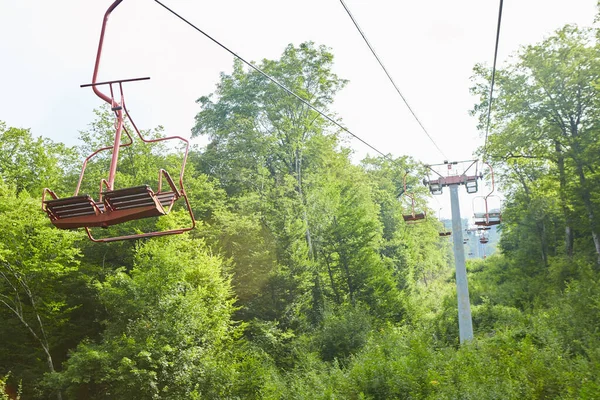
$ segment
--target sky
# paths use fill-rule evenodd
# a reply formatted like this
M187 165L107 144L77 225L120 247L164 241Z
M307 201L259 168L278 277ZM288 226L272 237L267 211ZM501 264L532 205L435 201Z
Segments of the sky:
M442 1L345 0L348 6L413 110L444 154L440 153L423 132L379 66L338 0L226 0L212 1L164 0L165 4L248 60L277 59L289 43L297 45L308 40L331 47L335 58L334 72L350 82L338 95L332 110L351 131L378 149L394 156L409 155L424 163L469 159L484 140L469 112L478 100L469 94L473 66L478 63L492 64L499 1L468 0ZM32 134L75 145L79 134L94 118L93 109L102 103L89 88L81 89L80 84L90 83L103 14L113 0L0 0L0 74L3 94L0 98L0 120L10 126L31 128ZM195 116L200 110L197 99L214 91L221 72L231 72L233 59L231 55L177 19L153 0L124 0L109 19L99 79L106 80L150 76L151 80L128 84L125 89L128 107L139 127L148 129L162 124L167 134L189 137ZM538 42L567 23L590 26L596 13L596 0L506 0L504 5L498 60L500 66L522 46ZM359 160L372 151L357 140L349 139L347 144L355 150L354 160ZM445 217L451 212L446 194L430 205ZM461 195L463 215L468 212L471 200ZM207 142L201 138L193 141L201 145Z

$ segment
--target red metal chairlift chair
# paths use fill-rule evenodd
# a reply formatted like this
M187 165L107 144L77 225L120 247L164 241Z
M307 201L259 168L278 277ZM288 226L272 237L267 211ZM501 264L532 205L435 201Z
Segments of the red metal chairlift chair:
M449 230L445 223L444 222L443 226L443 230L440 231L439 234L440 237L448 237L452 235L452 232L450 228ZM442 222L441 221L441 209L442 211L441 207L438 213L438 221Z
M407 172L403 178L403 186L404 190L403 194L409 198L411 203L411 214L403 214L403 218L405 222L411 224L420 222L424 222L426 218L426 215L425 211L420 212L416 212L415 208L415 204L416 204L414 195L410 192L407 191L406 178L408 174Z
M481 232L480 230L479 241L482 244L487 244L489 241L489 237L487 231L483 230Z
M487 163L483 163L490 169L491 177L491 191L485 196L478 196L473 199L474 217L474 224L480 227L487 227L500 224L501 222L501 215L500 208L501 204L500 197L493 194L495 187L493 168ZM497 208L491 208L490 204L497 203ZM476 205L477 201L478 203L484 206L477 208Z
M190 143L184 137L176 136L148 140L143 137L131 117L126 107L123 92L123 83L150 79L140 78L101 82L97 82L97 78L106 25L110 14L123 0L116 0L108 9L104 16L92 81L91 84L81 85L81 87L92 87L94 93L109 104L116 117L115 126L116 133L113 146L101 148L93 153L84 160L78 183L73 196L61 199L49 188L44 189L42 199L42 208L56 227L61 229L84 228L92 242L109 242L121 240L177 234L192 230L195 226L195 219L184 188L183 179ZM154 191L147 185L116 189L114 183L116 174L120 148L132 145L132 138L125 126L125 118L130 122L139 138L145 143L152 143L170 140L179 140L186 143L179 176L178 187L166 170L160 169L158 173L158 190ZM138 219L161 216L169 213L176 201L181 199L184 201L191 220L191 226L183 228L104 238L94 238L90 230L93 227L107 227ZM80 195L79 191L83 180L88 161L99 153L112 148L112 155L108 179L101 179L100 186L99 200L95 201L89 194ZM108 85L111 95L100 92L99 86ZM127 143L120 143L123 131L129 139ZM114 85L118 85L119 102L116 100ZM168 189L163 190L163 179L167 182ZM53 199L47 200L48 195Z

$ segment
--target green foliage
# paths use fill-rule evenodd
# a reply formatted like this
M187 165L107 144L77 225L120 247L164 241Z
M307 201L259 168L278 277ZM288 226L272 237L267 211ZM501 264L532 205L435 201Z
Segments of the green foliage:
M15 391L15 387L8 383L10 376L10 372L3 377L0 377L0 400L21 400L22 386L21 381Z
M255 319L248 323L245 330L246 335L253 345L269 356L278 367L284 369L290 369L297 363L301 352L302 344L295 340L296 336L291 329L284 331L280 329L277 322L263 321Z
M330 288L333 301L337 304L354 304L361 302L382 318L399 319L403 311L400 293L398 291L393 276L393 270L385 265L379 253L382 225L378 218L379 208L372 200L373 195L364 175L348 166L345 173L339 173L335 192L331 194L333 219L325 232L322 243L324 260L327 268Z
M33 137L28 129L21 129L7 126L0 120L0 177L6 183L14 186L18 192L25 191L36 194L41 193L44 187L51 187L59 190L63 189L65 175L71 173L75 156L75 151L59 143L55 143L47 139Z
M600 344L600 333L597 328L600 324L600 295L598 291L598 277L588 273L583 279L570 282L561 297L550 307L548 311L540 315L541 323L549 325L553 325L560 334L557 339L570 354L583 356L598 363L598 355L596 350Z
M74 397L82 390L97 398L190 398L194 396L209 398L221 398L230 391L231 370L227 363L227 353L220 354L235 338L236 330L230 319L233 309L228 280L223 277L220 260L207 254L202 242L184 237L151 241L136 249L135 263L131 275L118 271L104 282L97 285L100 301L107 310L104 332L100 343L84 342L73 351L64 371L52 379Z
M303 104L283 93L254 71L245 71L237 61L231 75L223 74L215 95L199 98L203 110L197 115L194 133L208 135L211 141L198 160L199 168L216 176L229 196L229 206L214 214L213 224L205 231L210 244L232 259L233 282L241 309L239 315L247 321L257 318L281 321L283 329L293 326L309 331L320 324L327 302L337 305L363 303L382 318L400 319L402 305L391 267L382 262L380 254L382 224L379 218L379 209L364 171L350 164L347 150L340 149L338 135L329 131L330 126ZM261 67L319 108L326 109L345 82L331 72L333 57L327 48L306 43L296 47L289 45L279 61L263 60Z
M286 398L301 399L318 398L387 399L391 398L404 399L422 398L427 399L492 399L593 398L597 394L598 382L589 363L580 358L570 359L559 346L548 337L544 338L531 332L524 336L508 331L477 341L461 348L437 348L426 331L393 328L373 333L363 350L353 357L345 368L336 363L328 365L313 362L303 368L299 368L289 378L290 390L285 394Z
M79 251L75 245L81 235L51 228L40 208L40 200L31 198L23 191L17 195L15 188L0 181L0 314L3 322L0 326L0 373L4 374L11 370L18 379L25 381L26 397L31 397L31 391L37 384L36 380L42 373L52 371L60 357L61 350L82 339L93 327L90 323L79 323L80 312L90 312L85 305L85 297L89 294L85 277L77 270L80 264Z
M223 73L215 93L199 98L200 107L193 133L209 137L206 149L193 148L184 181L199 227L186 235L98 245L83 240L81 233L55 230L40 210L38 191L47 185L67 195L74 187L73 151L42 139L34 139L28 130L0 126L0 295L0 377L12 371L10 383L22 381L26 398L393 399L567 399L600 397L600 312L597 221L600 210L598 160L598 46L589 31L567 26L539 44L523 48L513 63L499 71L489 152L506 196L499 252L484 260L470 260L467 267L476 340L467 344L458 344L457 304L449 241L437 234L443 226L426 207L427 189L418 182L423 168L406 156L393 160L369 157L355 166L339 131L260 75L235 61L231 74ZM326 111L346 82L333 73L333 55L328 48L308 43L288 46L278 60L261 60L259 66L315 106ZM122 148L116 187L154 184L159 167L175 175L182 161L175 148L135 142ZM113 142L112 113L103 107L81 137L81 157ZM168 217L135 221L108 233L162 230L186 224L186 209L178 205ZM110 150L90 161L82 190L95 194L108 169ZM482 98L473 113L486 118L489 71L478 65L474 92ZM406 225L403 215L413 212L402 181L408 170L407 184L418 209L428 213L426 222ZM151 138L164 135L161 126L143 133Z
M599 132L597 122L600 111L598 89L594 83L600 78L599 47L593 38L593 30L567 25L540 43L522 48L514 62L498 72L492 129L488 148L497 170L502 172L502 182L509 199L506 209L506 242L502 244L505 251L522 253L522 258L547 266L549 257L564 254L572 257L576 251L594 255L600 261L600 231L598 227L599 199L594 189L598 183L597 162ZM481 127L487 115L489 71L478 65L474 70L478 81L472 92L480 96L481 101L472 112L479 117ZM532 253L537 254L539 258L527 257Z
M320 331L316 336L315 340L322 359L326 361L332 361L336 359L341 361L354 354L364 346L367 340L368 335L371 330L371 319L367 311L363 307L357 306L355 307L349 306L338 308L326 313Z
M222 74L216 94L199 98L203 110L197 115L194 133L208 135L211 142L197 160L199 168L217 178L229 197L230 207L215 214L214 224L208 229L209 242L233 260L233 280L242 307L241 314L249 321L259 315L261 319L280 320L286 324L316 324L322 311L322 279L319 265L321 244L330 219L326 194L331 193L322 174L330 166L336 168L345 161L336 150L337 136L327 132L328 125L302 103L284 93L258 73L244 70L242 64L236 61L231 75ZM331 70L333 57L327 48L305 43L298 47L288 46L279 60L263 60L260 67L317 107L325 109L333 100L333 96L345 84Z

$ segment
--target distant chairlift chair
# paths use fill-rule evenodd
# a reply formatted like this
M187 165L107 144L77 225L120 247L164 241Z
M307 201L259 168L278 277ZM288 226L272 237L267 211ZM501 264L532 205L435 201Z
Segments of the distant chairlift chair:
M408 174L407 172L403 178L403 185L404 189L403 194L410 199L411 213L409 214L403 214L404 221L410 224L420 222L424 222L426 218L426 215L425 211L417 212L416 207L415 197L413 193L407 191L406 178Z
M443 230L439 231L439 236L442 237L448 237L452 235L452 233L451 229L448 228L444 222L443 226ZM442 208L440 208L439 211L438 216L438 220L441 221L441 212Z
M473 199L474 217L474 223L479 227L488 227L500 224L501 222L501 201L499 196L493 195L495 188L494 175L492 167L488 163L484 163L490 169L491 179L491 191L485 196L478 196Z
M44 189L42 197L42 208L48 215L53 225L60 229L84 228L92 242L110 242L119 240L179 234L195 228L195 219L184 188L183 179L189 148L189 141L179 136L174 136L150 140L144 139L131 117L126 107L123 92L123 83L149 79L141 78L101 82L97 82L97 78L105 30L109 15L123 0L116 0L108 9L104 17L93 76L91 84L81 85L81 88L91 86L96 95L109 104L116 117L115 126L115 137L113 146L100 148L85 159L74 195L66 198L60 198L49 188ZM160 169L158 175L158 191L154 191L147 185L116 189L114 185L120 148L132 145L132 138L125 126L125 118L130 122L140 139L146 143L151 143L170 140L179 140L185 143L185 148L177 186L166 170ZM92 236L90 228L97 227L107 227L138 219L161 216L169 213L176 201L182 198L184 202L191 220L191 227L97 239ZM112 156L108 179L101 179L99 198L96 202L89 194L80 195L79 191L83 180L88 161L99 153L112 149ZM109 85L110 96L98 90L101 85ZM121 143L122 132L130 139L125 143ZM114 86L118 86L119 102L115 98L115 90ZM163 178L168 187L163 191Z

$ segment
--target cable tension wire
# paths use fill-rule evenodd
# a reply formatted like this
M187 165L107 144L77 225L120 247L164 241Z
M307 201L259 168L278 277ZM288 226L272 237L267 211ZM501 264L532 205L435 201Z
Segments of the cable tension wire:
M488 108L486 128L484 146L484 150L482 160L486 161L485 159L487 152L488 138L491 116L492 105L493 97L493 92L495 80L496 67L501 25L503 4L503 0L500 0L497 27L495 47L493 63L491 84L490 91Z
M409 110L424 132L436 148L445 159L449 159L448 158L437 144L421 122L413 110L410 106L384 65L372 46L356 20L343 0L339 0L357 29L363 38L365 42L376 59L383 70L394 87L401 98Z
M355 138L388 160L394 162L392 158L382 152L358 136L326 114L314 106L297 94L250 62L246 60L211 36L158 0L154 1L160 5L181 20L222 48L241 61L254 70L262 75L290 95L294 97L311 109L316 112L324 118Z

